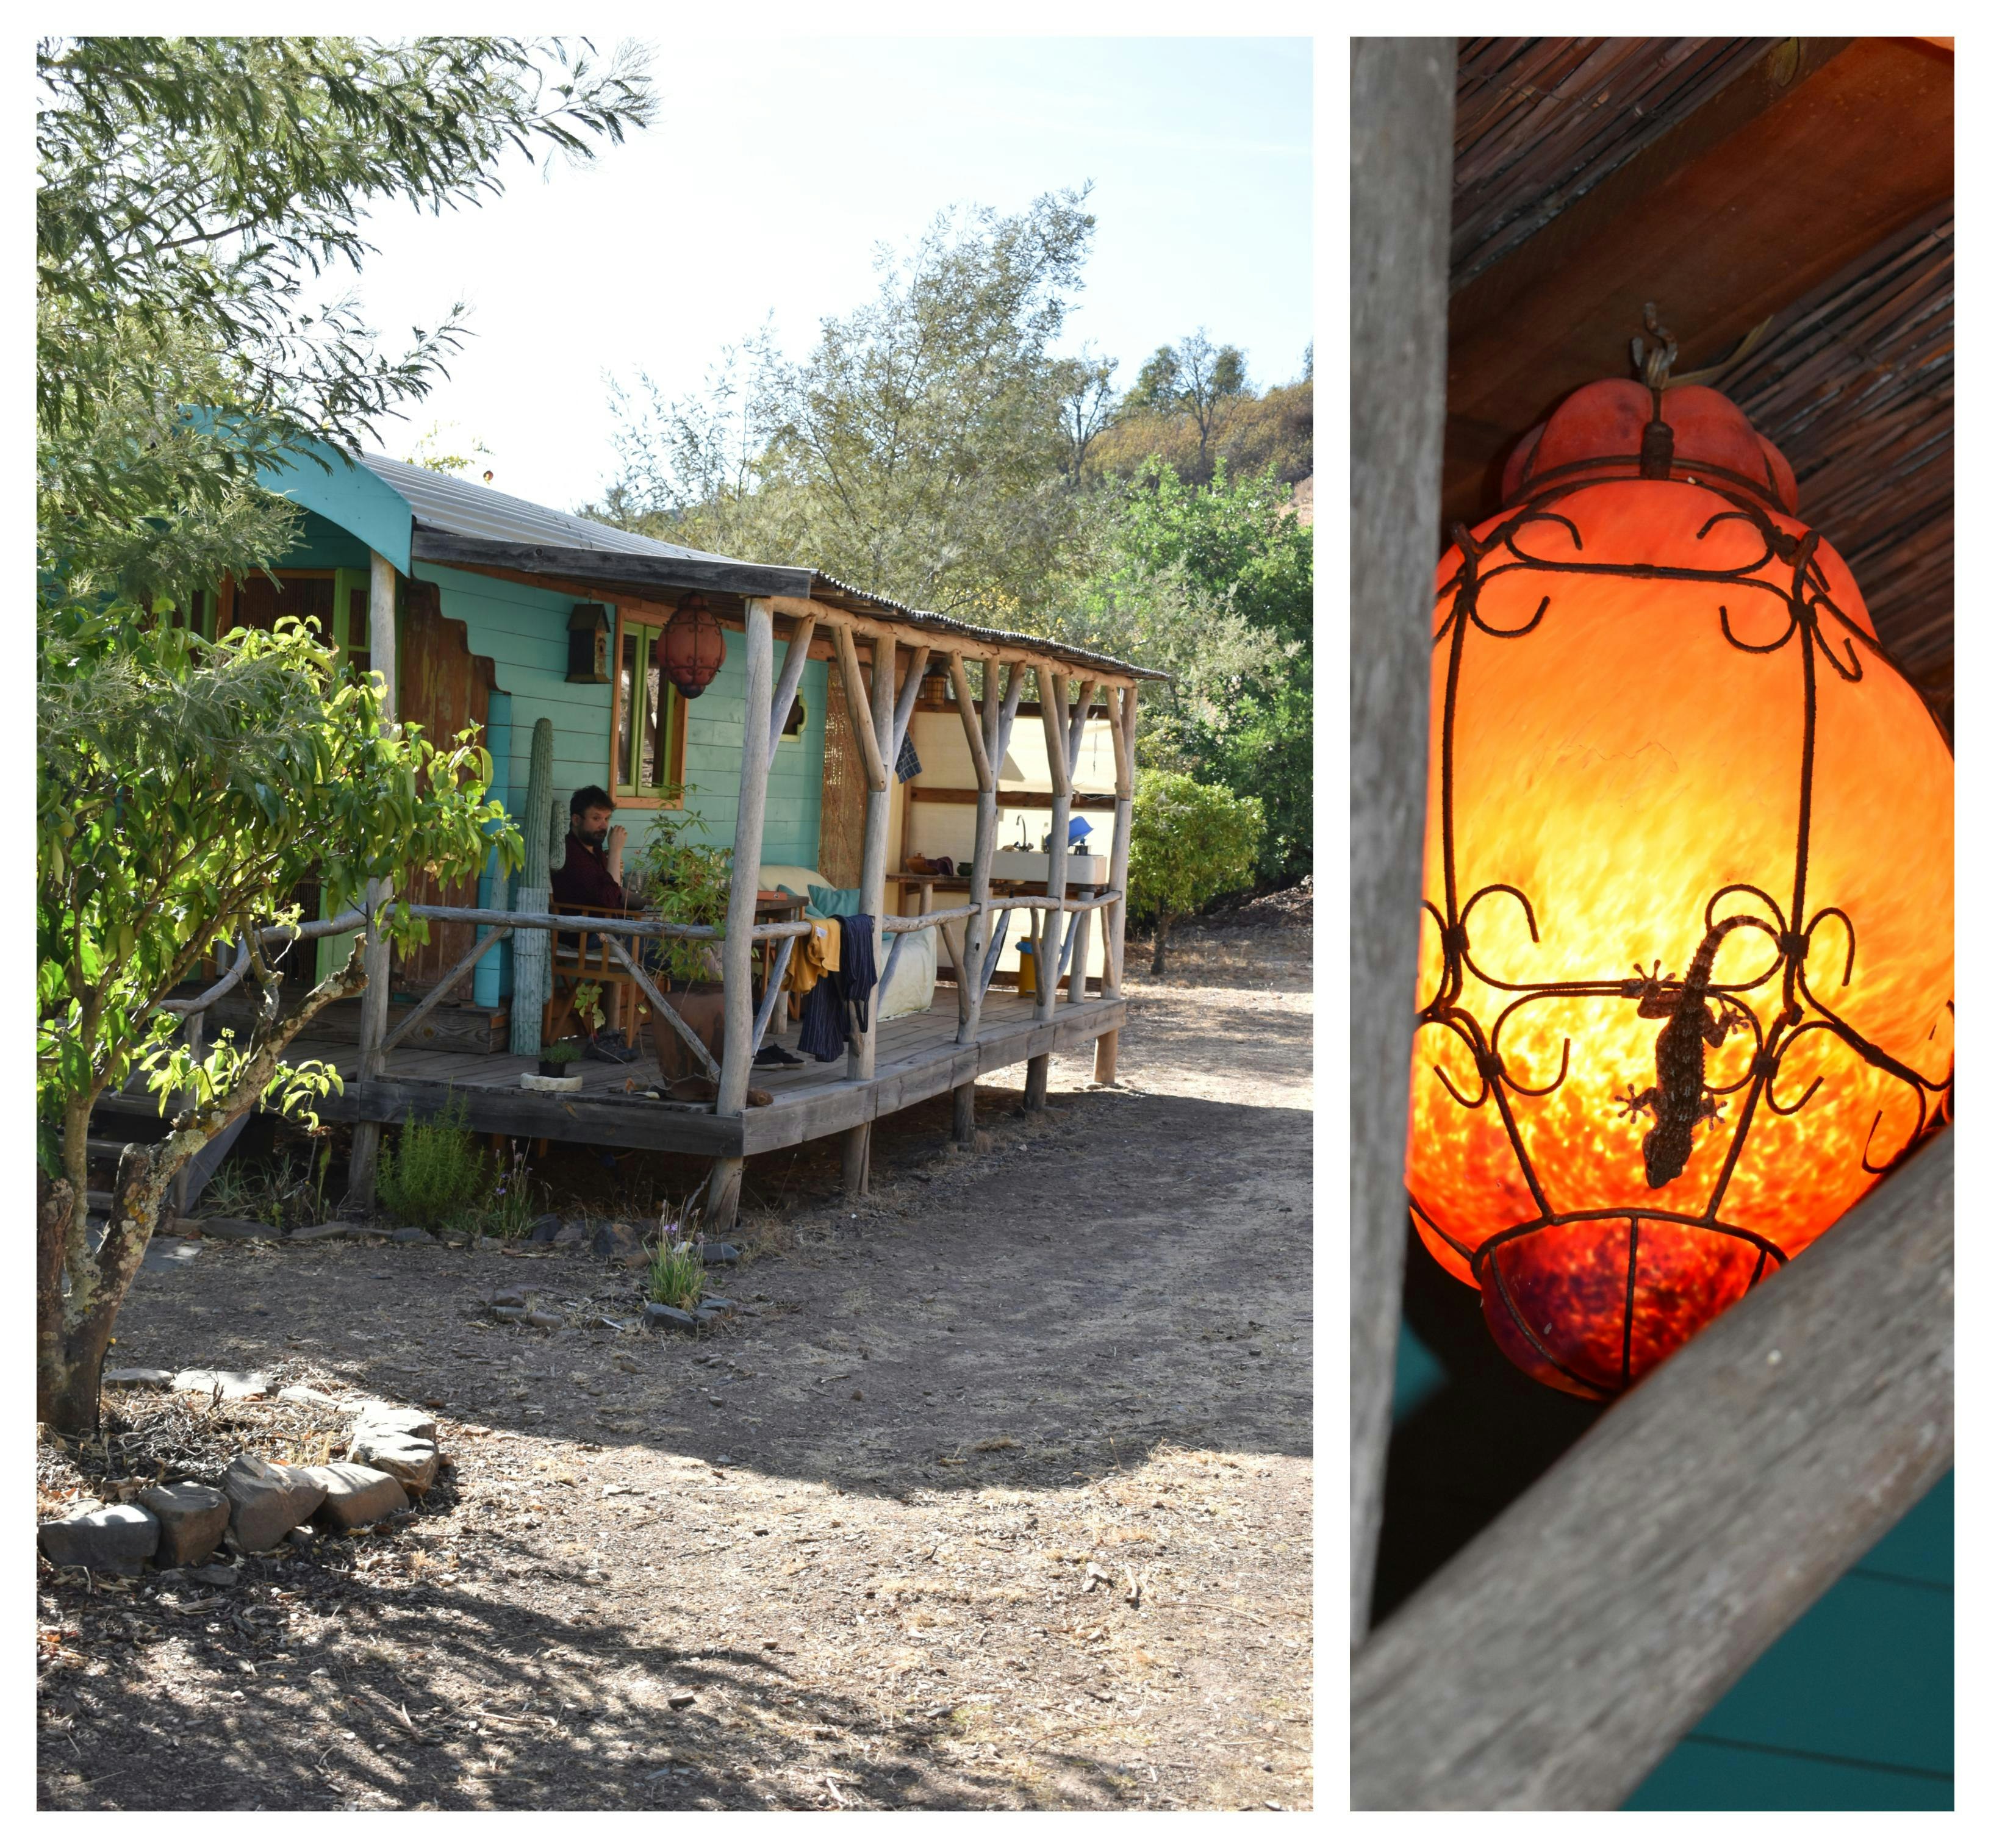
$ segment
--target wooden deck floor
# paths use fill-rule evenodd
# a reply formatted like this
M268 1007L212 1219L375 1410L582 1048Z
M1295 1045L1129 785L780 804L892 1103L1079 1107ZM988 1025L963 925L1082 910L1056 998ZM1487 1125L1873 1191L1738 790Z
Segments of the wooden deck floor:
M585 1060L577 1067L584 1081L578 1093L549 1094L521 1089L519 1075L536 1069L536 1061L519 1055L395 1049L381 1079L359 1082L357 1048L349 1043L294 1042L291 1056L322 1059L337 1067L346 1081L343 1092L317 1106L325 1120L396 1122L432 1116L453 1094L462 1098L469 1127L478 1131L713 1155L760 1154L846 1130L1047 1052L1070 1050L1121 1026L1125 1002L1093 999L1061 1004L1049 1026L1036 1025L1031 999L992 989L985 998L977 1043L958 1046L955 991L944 988L927 1012L887 1022L880 1030L875 1077L868 1081L848 1079L844 1062L756 1067L751 1082L774 1099L740 1119L719 1119L707 1104L680 1104L642 1094L661 1082L652 1057L624 1066ZM796 1030L791 1027L784 1040L792 1051Z

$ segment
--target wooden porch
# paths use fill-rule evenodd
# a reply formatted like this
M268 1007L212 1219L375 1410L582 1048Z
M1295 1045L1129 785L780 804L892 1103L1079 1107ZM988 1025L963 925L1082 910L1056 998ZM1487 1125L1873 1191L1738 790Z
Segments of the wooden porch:
M958 1042L958 991L943 987L927 1012L886 1022L876 1029L876 1069L870 1077L851 1077L844 1062L754 1067L750 1082L774 1100L737 1116L716 1115L711 1104L683 1104L643 1094L662 1086L653 1056L625 1065L587 1060L577 1068L584 1082L577 1093L552 1094L522 1089L519 1079L538 1065L527 1055L395 1048L379 1076L362 1079L360 1049L352 1043L301 1037L294 1053L335 1064L345 1081L344 1091L317 1106L325 1120L395 1124L432 1117L454 1096L461 1100L473 1131L715 1157L745 1157L862 1128L876 1119L1013 1066L1083 1047L1123 1025L1126 1004L1116 996L1064 1002L1050 1021L1039 1021L1035 996L992 989L983 1000L971 1041Z

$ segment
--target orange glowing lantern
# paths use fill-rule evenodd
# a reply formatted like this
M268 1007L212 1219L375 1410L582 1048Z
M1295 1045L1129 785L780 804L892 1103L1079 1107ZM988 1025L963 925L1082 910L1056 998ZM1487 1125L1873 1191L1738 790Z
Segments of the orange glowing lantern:
M699 697L723 665L726 652L723 631L701 594L694 591L679 604L662 631L662 663L664 673L686 699Z
M1731 402L1706 386L1666 386L1669 345L1647 363L1646 382L1605 381L1578 390L1521 444L1506 473L1501 514L1455 536L1437 572L1425 888L1407 1179L1420 1236L1441 1265L1478 1288L1496 1341L1530 1376L1584 1397L1618 1393L1823 1232L1950 1111L1952 1054L1953 759L1943 730L1883 649L1845 563L1798 519L1792 470Z

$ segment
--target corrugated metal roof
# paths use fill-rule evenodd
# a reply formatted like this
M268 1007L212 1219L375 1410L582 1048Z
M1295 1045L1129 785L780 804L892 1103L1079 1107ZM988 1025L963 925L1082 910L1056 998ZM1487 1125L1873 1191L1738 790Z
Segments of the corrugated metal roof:
M547 508L427 468L373 454L362 454L362 465L407 502L418 525L468 539L583 553L618 553L756 568L768 562L746 560L676 546ZM999 645L1027 648L1081 666L1092 666L1142 679L1166 680L1168 676L1050 638L980 627L941 614L918 609L849 584L807 567L793 567L809 571L818 599L856 612L889 617L936 633ZM576 560L566 573L587 582L600 579L599 570Z
M594 550L622 551L673 558L747 563L676 546L546 507L437 471L368 453L360 458L365 467L407 501L417 521L465 536Z

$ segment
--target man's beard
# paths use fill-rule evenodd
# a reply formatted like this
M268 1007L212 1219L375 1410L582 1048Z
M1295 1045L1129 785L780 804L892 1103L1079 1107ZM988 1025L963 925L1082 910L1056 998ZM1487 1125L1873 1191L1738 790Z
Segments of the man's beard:
M604 845L608 831L605 827L597 831L590 831L584 827L577 829L577 838L584 844L593 849L600 849Z

